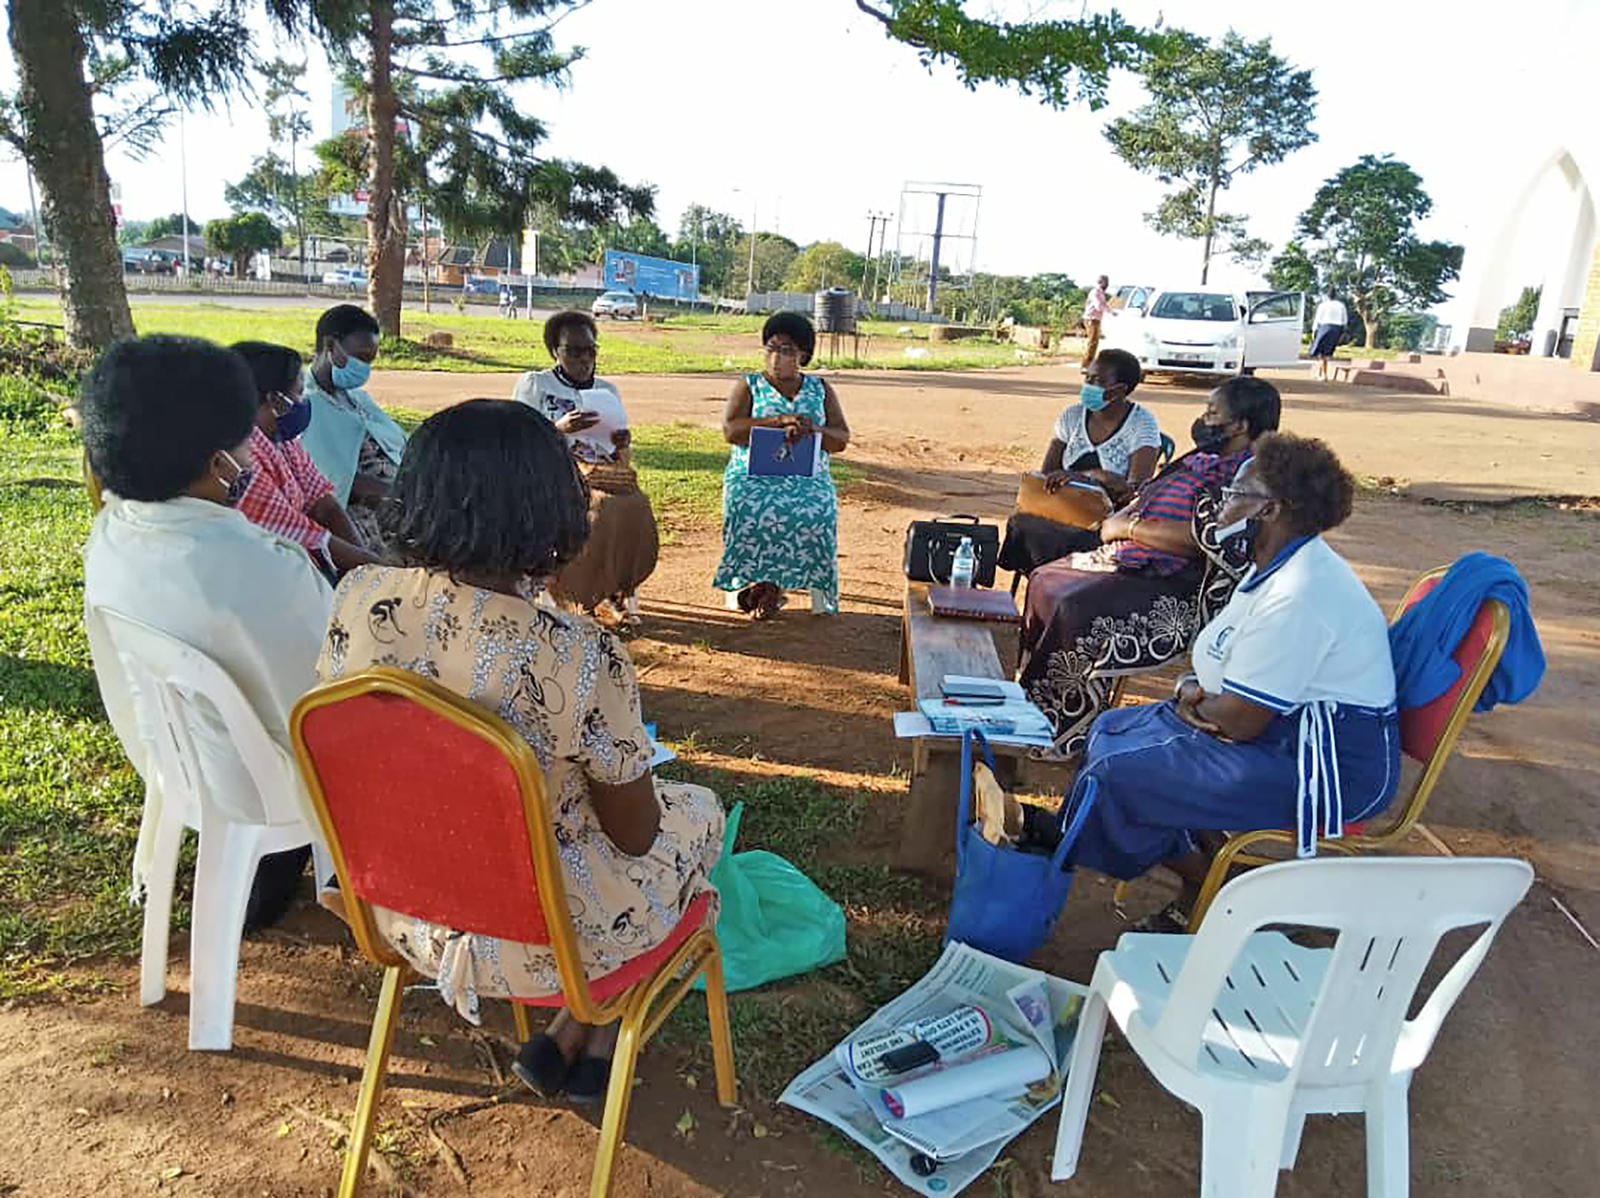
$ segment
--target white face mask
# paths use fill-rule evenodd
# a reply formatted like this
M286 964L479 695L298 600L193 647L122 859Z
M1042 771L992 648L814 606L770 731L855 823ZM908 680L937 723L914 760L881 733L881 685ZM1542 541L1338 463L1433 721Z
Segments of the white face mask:
M1219 543L1228 541L1246 531L1255 517L1245 517L1218 528L1215 535Z

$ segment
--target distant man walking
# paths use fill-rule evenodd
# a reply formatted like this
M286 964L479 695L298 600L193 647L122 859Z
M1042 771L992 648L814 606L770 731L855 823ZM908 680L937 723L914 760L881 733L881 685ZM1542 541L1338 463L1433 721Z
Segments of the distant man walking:
M1323 382L1329 379L1329 365L1335 350L1341 342L1348 322L1348 313L1345 304L1334 297L1329 287L1315 310L1313 322L1315 329L1310 353L1318 362L1316 377Z
M1107 289L1109 285L1109 276L1101 275L1098 279L1095 287L1090 291L1086 300L1082 319L1087 339L1087 343L1080 369L1086 371L1098 354L1102 322L1108 307Z

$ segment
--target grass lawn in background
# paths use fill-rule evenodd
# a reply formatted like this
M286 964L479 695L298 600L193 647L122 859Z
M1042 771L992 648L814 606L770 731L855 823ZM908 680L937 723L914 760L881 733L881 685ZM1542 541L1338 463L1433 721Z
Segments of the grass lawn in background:
M543 369L552 363L542 341L542 323L455 312L446 300L426 315L414 304L404 308L401 342L389 342L377 363L378 369L412 369L471 373ZM717 372L760 369L759 331L763 316L673 314L663 323L601 321L601 374ZM320 307L234 306L223 304L142 303L133 301L133 316L139 333L184 333L226 344L248 339L282 343L309 354ZM863 327L860 359L846 358L827 365L873 368L951 370L1017 365L1036 356L988 338L949 342L929 342L928 326L868 321ZM17 316L27 321L60 322L59 304L36 294L19 297ZM422 344L430 333L449 333L455 342L449 349L435 349ZM825 350L827 338L821 337L818 351Z
M81 443L68 429L0 424L0 894L0 999L66 985L61 966L100 956L137 954L141 912L127 901L131 864L143 799L142 783L127 761L101 707L82 623L82 548L92 519L81 473ZM644 425L635 429L635 459L642 485L653 501L667 544L680 529L713 524L718 520L727 447L714 430L688 425ZM833 802L827 791L810 782L773 782L774 797L811 808ZM189 840L173 915L174 932L188 927L193 838ZM783 839L777 822L764 815L752 820L753 831ZM409 431L425 414L399 409L394 413ZM841 491L854 479L846 463L833 467ZM811 853L796 858L805 869L815 858L812 839L793 846ZM722 791L731 801L740 796L736 786ZM77 971L71 985L88 985Z

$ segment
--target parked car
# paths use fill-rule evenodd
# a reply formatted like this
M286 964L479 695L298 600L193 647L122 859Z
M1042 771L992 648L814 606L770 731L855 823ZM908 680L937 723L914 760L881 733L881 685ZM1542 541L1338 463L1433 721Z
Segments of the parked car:
M1148 374L1189 374L1215 376L1251 374L1259 368L1299 365L1303 331L1304 295L1296 292L1254 291L1239 293L1203 288L1164 288L1145 286L1119 287L1102 325L1102 344L1132 352Z
M363 270L351 268L342 268L325 272L322 277L323 285L333 287L348 287L352 288L365 287L367 283L367 276Z
M591 308L592 314L597 317L606 316L614 319L621 318L635 319L639 314L638 305L633 294L623 291L608 291L595 298Z
M469 276L464 280L463 287L464 294L473 294L498 295L502 283L498 278L490 277Z
M142 248L129 248L122 251L123 268L126 273L155 274L174 274L176 269L172 260L165 252Z

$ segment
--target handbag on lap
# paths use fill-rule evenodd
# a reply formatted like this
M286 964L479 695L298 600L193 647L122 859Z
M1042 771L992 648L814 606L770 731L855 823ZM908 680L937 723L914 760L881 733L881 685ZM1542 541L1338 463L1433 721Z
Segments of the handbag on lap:
M1096 483L1070 481L1054 493L1046 488L1044 474L1037 472L1021 474L1016 502L1016 513L1042 518L1062 525L1093 530L1113 511L1113 505L1105 490Z

